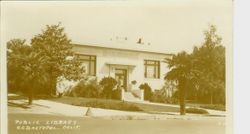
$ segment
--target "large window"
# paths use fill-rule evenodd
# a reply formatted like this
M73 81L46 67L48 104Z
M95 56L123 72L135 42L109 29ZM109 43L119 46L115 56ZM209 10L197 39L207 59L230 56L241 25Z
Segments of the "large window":
M84 67L84 73L89 75L94 76L96 75L96 56L92 55L88 55L78 54L78 56L82 62L82 66Z
M160 78L160 61L150 60L144 60L145 72L144 74L145 78Z

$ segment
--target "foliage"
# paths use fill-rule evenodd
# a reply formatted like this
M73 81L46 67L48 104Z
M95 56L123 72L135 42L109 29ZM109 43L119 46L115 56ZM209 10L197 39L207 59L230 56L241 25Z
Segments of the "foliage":
M131 84L135 85L137 82L138 81L135 80L131 81Z
M95 98L91 98L73 97L64 96L61 98L52 98L49 100L53 101L66 104L75 105L79 105L84 102L86 103L90 101L96 101L106 103L112 104L115 103L120 103L125 101L109 99ZM179 108L178 107L174 107L169 105L168 106L164 105L156 105L145 103L140 103L128 102L124 102L126 103L135 105L141 109L145 112L152 113L152 111L165 112L179 112Z
M201 105L200 107L202 108L215 110L226 111L226 109L225 105L220 105L222 104L218 105L213 105L215 104L211 105Z
M65 95L69 96L78 97L95 98L99 98L101 93L100 86L98 84L96 79L91 79L85 78L87 79L83 79L77 83L77 85L72 88L72 89L65 93Z
M151 87L147 84L149 83L144 83L142 84L138 87L142 90L144 90L144 100L150 100L152 96L153 92L152 94L152 91Z
M123 89L118 88L112 91L112 99L119 100L121 100L121 90Z
M203 109L193 108L187 108L186 111L188 113L201 114L209 114L207 110Z
M165 79L176 82L179 95L180 111L181 114L185 114L185 101L186 97L198 100L198 96L207 96L209 95L211 99L211 104L215 100L221 103L225 103L225 48L221 44L221 38L216 33L216 27L212 25L208 30L204 32L205 37L202 46L198 47L194 47L193 53L189 54L184 51L174 55L170 58L165 59L166 62L170 71L166 74Z
M154 102L165 103L176 104L178 102L177 99L178 97L176 95L176 83L174 81L170 81L166 80L164 86L159 90L155 90L152 94L152 95L150 99L150 101Z
M42 33L37 35L32 38L31 43L31 44L34 49L34 51L48 57L46 61L46 63L48 67L46 71L50 75L49 77L50 79L48 84L50 89L51 94L55 94L56 92L56 81L59 76L63 76L68 79L78 80L82 78L81 73L83 70L81 66L79 66L80 64L76 57L73 56L72 47L71 41L64 32L64 28L59 24L57 25L47 25L45 30L42 31ZM73 59L69 60L68 59L67 61L68 57L73 57Z
M103 102L99 101L95 100L95 101L82 102L79 104L75 104L79 106L90 107L98 108L111 109L117 110L132 111L142 111L139 107L133 104L132 104L125 102L119 102L105 101L101 101Z
M24 63L22 57L27 55L32 51L31 47L24 43L27 41L19 39L18 39L14 39L7 42L7 66L8 70L7 74L8 84L8 91L17 91L17 89L22 89L22 90L26 89L21 81L22 81L22 77L21 77L24 72L20 67Z
M216 27L212 25L209 30L204 32L205 36L205 41L201 47L195 47L192 54L194 58L195 69L199 71L198 76L199 76L196 80L197 89L199 93L204 97L201 98L197 98L204 102L204 99L208 98L209 99L211 104L216 103L225 104L225 47L221 45L221 40L222 40L220 36L216 34Z
M161 94L169 98L172 97L177 88L177 83L174 81L170 81L166 80L164 84L164 85L161 90Z
M33 96L34 89L46 82L48 77L46 71L45 73L46 65L46 61L47 57L39 53L34 52L32 47L26 44L25 45L25 40L16 39L10 40L12 41L7 42L7 50L8 48L7 56L8 76L8 85L10 89L13 88L16 90L18 90L28 94L29 98L29 104L32 104Z
M74 56L72 50L72 46L69 40L64 32L64 28L62 28L59 23L58 25L47 25L46 29L42 33L35 36L31 41L31 45L25 43L25 40L17 39L13 39L7 42L7 50L8 82L8 91L12 91L21 92L29 94L29 102L32 103L33 93L39 94L41 93L50 94L55 94L57 78L60 76L73 80L78 80L82 78L82 73L83 69L80 65L80 61Z
M164 78L167 80L177 81L177 87L179 91L179 96L180 110L180 114L183 115L185 114L185 103L186 89L188 85L188 84L192 83L193 76L192 65L191 59L190 55L183 51L183 52L176 54L178 55L173 55L171 59L166 59L167 64L168 62L168 67L171 69Z
M99 83L103 88L103 95L106 97L104 98L108 98L111 99L112 97L112 93L114 89L117 84L117 81L113 78L109 76L110 77L106 77L102 78L100 82Z
M165 90L163 89L159 90L158 92L158 90L152 93L152 95L150 99L151 102L165 103L172 104L176 104L177 102L176 98L174 97L167 96L165 93Z
M167 103L167 97L163 95L162 95L160 91L156 91L154 92L153 92L151 97L150 100L152 102L166 103Z

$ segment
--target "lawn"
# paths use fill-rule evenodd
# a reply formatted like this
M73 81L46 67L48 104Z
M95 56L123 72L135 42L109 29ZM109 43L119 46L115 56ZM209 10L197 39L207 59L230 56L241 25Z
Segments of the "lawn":
M187 103L187 106L199 108L209 109L213 110L226 111L226 109L225 105L219 104L199 104Z
M119 100L108 99L94 98L72 97L64 96L60 98L41 96L37 96L33 99L44 99L56 102L72 105L86 107L100 108L107 109L119 110L126 111L134 111L150 113L177 112L179 112L179 108L174 106L158 105L149 104L145 104L133 102L127 102ZM189 105L188 106L194 107L192 108L187 108L186 112L189 113L203 114L207 114L208 113L206 110L202 109L199 108L199 106ZM27 99L27 98L21 95L19 96L13 96L7 98L10 100L23 99ZM11 105L13 106L15 105L10 103L7 105Z
M179 112L179 108L178 107L164 106L154 105L128 102L126 102L118 100L100 99L92 98L71 97L67 97L65 96L61 98L55 98L49 99L49 100L57 102L62 103L79 106L96 107L102 108L119 110L132 111L136 111L151 112L149 113L156 112ZM130 109L123 109L122 110L121 105L124 105L124 107L128 107L131 108L132 106L132 110Z

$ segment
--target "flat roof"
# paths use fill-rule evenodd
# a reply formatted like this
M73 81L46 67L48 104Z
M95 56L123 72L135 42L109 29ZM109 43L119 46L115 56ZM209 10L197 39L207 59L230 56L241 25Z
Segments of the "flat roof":
M144 50L135 49L121 48L103 46L91 44L92 45L80 44L76 43L72 43L73 45L85 47L89 47L98 48L105 49L120 50L127 51L136 52L151 53L156 54L167 55L171 56L174 54L168 53L158 52L154 51Z

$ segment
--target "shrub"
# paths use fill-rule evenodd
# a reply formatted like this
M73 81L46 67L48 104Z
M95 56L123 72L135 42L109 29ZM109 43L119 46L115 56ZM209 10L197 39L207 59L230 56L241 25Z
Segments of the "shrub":
M135 80L131 81L131 84L135 85L137 82L138 81Z
M112 92L114 88L117 84L117 82L114 78L110 77L106 77L102 78L102 79L99 83L103 88L103 94L105 97L106 98L107 98L111 99L112 97Z
M202 108L215 110L226 111L226 109L225 105L201 105L200 107Z
M204 110L205 109L191 108L186 108L186 112L188 113L201 114L209 114L208 111Z
M178 103L178 99L171 97L167 97L163 94L162 93L161 91L156 91L154 92L153 92L151 97L150 100L152 102L164 103L173 104L177 104Z
M142 111L142 109L141 109L137 106L133 104L131 104L124 102L119 102L105 101L101 101L103 102L99 101L96 100L94 101L83 102L79 104L78 105L86 107L100 108L109 109L117 110L132 111Z
M118 89L112 91L112 99L119 100L121 100L121 89L118 88Z
M166 103L167 99L167 97L166 97L159 92L160 91L154 91L156 92L152 93L152 95L150 99L150 101L154 102L165 103Z
M67 93L65 95L76 97L81 97L92 98L96 98L100 97L101 91L101 89L96 80L97 79L85 79L83 80L82 80Z
M143 83L145 84L142 84L138 87L142 90L144 90L144 100L150 100L152 95L152 90L150 86L149 87L148 83Z

